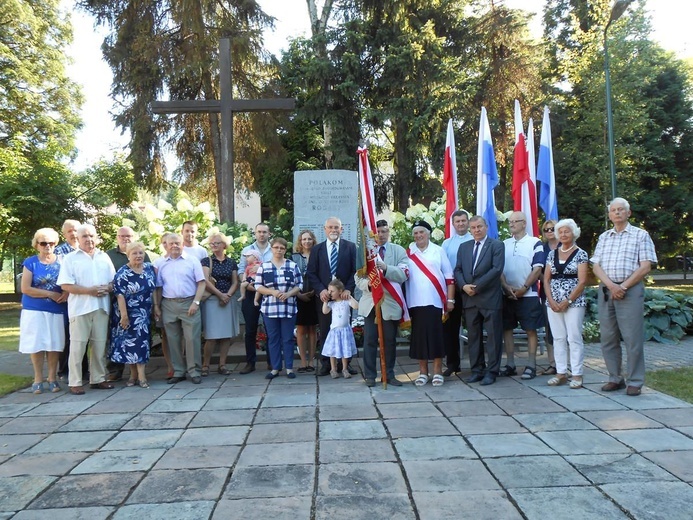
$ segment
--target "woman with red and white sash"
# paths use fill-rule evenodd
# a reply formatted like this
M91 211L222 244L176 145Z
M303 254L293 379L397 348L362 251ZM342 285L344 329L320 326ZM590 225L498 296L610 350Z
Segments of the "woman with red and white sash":
M441 386L445 383L442 371L442 359L445 354L443 338L443 318L454 306L455 291L452 267L443 249L430 241L432 228L425 220L414 221L412 230L414 241L407 250L410 267L410 275L405 284L407 304L411 315L411 339L409 357L419 360L420 374L415 381L415 386L423 386L429 381L428 362L433 360L433 373L432 382L433 386Z

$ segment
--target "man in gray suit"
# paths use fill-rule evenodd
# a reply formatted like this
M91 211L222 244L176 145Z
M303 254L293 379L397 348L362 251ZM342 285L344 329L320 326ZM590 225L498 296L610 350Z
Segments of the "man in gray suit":
M501 281L505 260L503 243L487 236L488 226L484 218L478 215L470 218L470 230L474 240L466 242L459 247L456 266L454 271L456 284L462 293L462 300L468 332L468 344L472 374L466 381L470 383L481 381L481 385L489 385L494 383L499 371L502 353L502 337L503 333L502 316L503 299ZM488 334L485 348L487 363L484 359L483 334L484 328Z
M377 371L378 330L375 320L375 309L368 277L363 277L356 273L355 277L356 285L363 293L359 303L359 315L365 316L364 323L364 378L367 386L374 387ZM390 232L387 221L379 219L376 223L379 258L375 261L381 272L381 277L389 281L394 285L399 286L408 278L408 259L405 251L401 246L389 242ZM394 370L396 357L396 336L403 309L385 287L384 296L381 306L387 374L387 382L394 386L402 386L402 382L395 378Z

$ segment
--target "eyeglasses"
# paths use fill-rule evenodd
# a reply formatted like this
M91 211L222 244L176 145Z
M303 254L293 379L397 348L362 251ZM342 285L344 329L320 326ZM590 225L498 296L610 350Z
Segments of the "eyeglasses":
M51 246L52 247L56 245L56 243L55 242L51 242L41 241L42 242L38 242L38 246L39 245L43 247L47 246Z
M555 228L553 227L549 227L551 228L545 228L544 227L543 232L554 232Z
M514 224L524 222L526 221L523 219L520 220L509 220L510 225L511 224Z

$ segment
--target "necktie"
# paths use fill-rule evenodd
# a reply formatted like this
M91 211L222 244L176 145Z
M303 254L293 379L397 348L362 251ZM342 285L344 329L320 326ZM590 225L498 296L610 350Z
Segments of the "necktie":
M336 242L332 242L332 249L330 255L330 269L332 277L334 278L336 274L337 265L338 257L338 251Z
M477 257L478 255L479 247L481 243L482 242L477 241L475 244L474 250L473 253L473 271L474 271L476 264Z
M379 255L382 261L383 259L384 261L385 251L385 246L380 246L379 249Z

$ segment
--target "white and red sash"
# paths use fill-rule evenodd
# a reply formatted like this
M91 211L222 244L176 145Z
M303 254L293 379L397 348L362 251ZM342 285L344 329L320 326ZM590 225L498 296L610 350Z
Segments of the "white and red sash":
M393 283L383 275L381 275L381 282L384 288L401 308L402 310L402 317L400 322L406 322L410 321L410 318L401 285L397 283ZM408 274L408 266L401 264L396 267Z
M442 308L444 313L446 309L447 298L446 285L446 280L439 269L435 269L421 254L417 247L412 253L411 245L406 251L409 258L431 282L441 298Z

